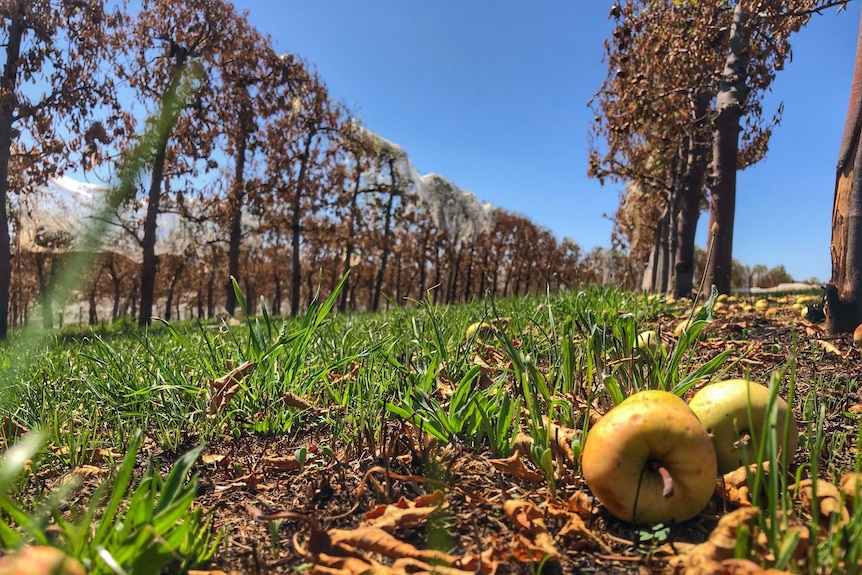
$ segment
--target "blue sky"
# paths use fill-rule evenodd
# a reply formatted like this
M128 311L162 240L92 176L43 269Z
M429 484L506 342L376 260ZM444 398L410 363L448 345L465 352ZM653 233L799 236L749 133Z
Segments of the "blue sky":
M420 173L438 172L484 201L523 214L561 238L570 236L586 250L609 245L612 224L601 215L614 213L622 184L600 184L586 177L588 129L593 115L585 105L604 79L603 42L610 32L609 1L441 0L418 2L398 0L235 0L238 10L248 11L251 24L272 37L277 50L294 52L314 65L330 89L331 95L354 109L366 127L405 148ZM793 61L778 76L764 108L771 112L783 101L785 108L782 122L773 135L767 159L739 174L734 257L747 264L784 265L795 278L829 280L831 269L829 249L835 166L848 101L859 22L859 7L854 3L845 13L816 16L793 40ZM707 214L699 222L699 245L705 247Z

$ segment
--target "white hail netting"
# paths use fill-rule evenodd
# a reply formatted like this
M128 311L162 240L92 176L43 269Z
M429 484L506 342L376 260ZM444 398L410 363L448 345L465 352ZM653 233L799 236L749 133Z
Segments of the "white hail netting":
M492 224L494 209L490 204L480 202L472 192L461 189L443 176L431 173L420 176L406 152L398 145L370 132L365 133L383 153L394 158L393 167L400 180L406 183L405 191L410 194L415 194L430 213L435 226L447 232L458 240L462 241L489 228ZM380 165L380 170L371 173L369 179L375 185L389 184L388 164L385 162Z
M64 176L21 196L19 236L21 250L36 252L65 252L75 249L75 238L80 238L84 229L103 204L106 187L77 181ZM437 174L420 175L401 146L366 131L378 149L392 160L393 175L389 171L389 162L382 162L366 177L370 186L390 185L392 176L407 194L415 194L429 212L436 226L460 242L492 226L494 209L490 204L480 202L473 194L456 186L446 178ZM156 252L160 255L196 255L205 246L224 238L224 233L212 222L192 222L175 213L158 214ZM120 254L134 261L141 262L141 249L136 239L119 226L111 225L102 243L104 250ZM243 215L244 244L252 249L262 246L261 237L256 232L259 223L253 216ZM131 229L141 230L145 212L145 205L129 205L119 216ZM194 210L194 200L187 200L190 209Z
M63 176L21 196L19 233L20 248L27 252L59 253L76 250L75 239L83 237L83 231L104 204L107 189L102 186L82 182ZM156 255L200 255L204 246L218 241L223 235L213 222L192 222L175 213L159 213L157 221ZM110 225L102 242L102 250L120 254L133 261L141 262L142 252L137 239L118 225ZM120 219L131 229L141 230L145 214L144 207L130 205L119 214ZM243 217L243 227L247 236L246 245L260 245L260 240L254 232L258 223L249 217Z

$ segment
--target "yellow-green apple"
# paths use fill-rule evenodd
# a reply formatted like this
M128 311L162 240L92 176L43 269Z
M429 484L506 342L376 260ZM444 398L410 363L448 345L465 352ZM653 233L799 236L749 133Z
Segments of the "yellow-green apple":
M693 412L679 405L681 399L668 392L649 391L650 398L635 394L612 409L599 420L588 433L582 455L583 476L592 492L610 513L625 521L642 524L649 524L686 521L701 512L712 496L716 474L716 458L712 441Z
M670 392L653 389L648 389L633 394L620 403L631 403L641 401L662 403L668 406L679 408L693 413L687 402L682 398Z
M664 347L663 344L656 331L652 330L644 331L639 334L636 341L636 349L641 356L652 358L660 354Z
M691 325L692 321L691 319L687 319L689 320L684 320L680 322L675 326L674 331L674 335L677 337L681 337L684 331L687 331Z
M723 474L738 469L741 465L756 463L760 440L767 420L770 391L767 387L744 379L730 379L707 385L695 394L689 404L713 440L718 462L718 473ZM785 400L776 396L776 429L766 429L767 433L776 434L778 449L784 449L784 432L787 425L787 441L785 453L790 460L798 447L798 431L795 419Z

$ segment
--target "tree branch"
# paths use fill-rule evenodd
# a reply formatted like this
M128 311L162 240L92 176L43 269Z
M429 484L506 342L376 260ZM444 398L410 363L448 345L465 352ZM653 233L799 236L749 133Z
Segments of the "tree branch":
M826 10L833 7L840 6L839 13L845 9L852 0L834 0L815 8L804 10L785 12L774 14L763 12L758 13L757 16L762 19L774 19L792 17L800 17L809 16L815 14L821 14Z

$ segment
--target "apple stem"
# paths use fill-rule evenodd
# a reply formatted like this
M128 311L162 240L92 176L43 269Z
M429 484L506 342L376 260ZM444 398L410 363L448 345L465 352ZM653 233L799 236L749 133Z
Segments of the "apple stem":
M674 485L672 476L667 468L659 462L651 461L649 464L651 469L659 473L663 481L663 497L668 498L672 496L674 492Z
M734 442L734 447L738 449L741 447L746 447L751 444L752 439L751 435L747 432L743 432L740 437L739 441Z

